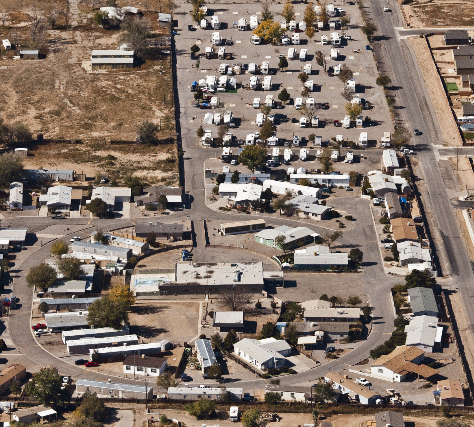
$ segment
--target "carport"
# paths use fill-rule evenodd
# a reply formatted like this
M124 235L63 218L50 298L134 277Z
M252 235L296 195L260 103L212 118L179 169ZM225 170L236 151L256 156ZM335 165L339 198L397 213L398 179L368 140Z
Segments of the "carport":
M46 420L49 422L51 422L51 417L54 416L54 421L57 421L57 413L56 411L52 409L47 409L49 410L42 411L37 413L37 415L41 418L41 422L43 422Z

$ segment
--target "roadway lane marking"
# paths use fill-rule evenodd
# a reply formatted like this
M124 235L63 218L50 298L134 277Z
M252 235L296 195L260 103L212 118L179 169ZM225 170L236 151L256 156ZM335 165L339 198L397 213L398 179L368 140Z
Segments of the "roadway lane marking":
M219 15L223 15L224 12L223 11L219 11L218 13Z
M236 15L240 12L233 12L234 15Z
M232 107L235 107L236 104L231 104L228 106Z
M299 16L302 14L300 13L295 13L295 16Z
M358 76L359 74L359 72L354 72L353 74L354 76Z
M287 71L287 74L292 74L294 72L290 71Z
M271 59L271 56L265 56L266 59Z
M291 90L293 89L293 87L289 87L286 89Z
M350 60L354 60L356 58L354 56L350 56L348 57Z
M63 237L66 235L64 234L36 234L37 237L44 238L56 238Z
M206 73L206 70L200 70L201 73Z
M247 55L243 55L242 54L241 59L247 59Z
M332 90L334 89L334 87L330 87L327 89Z
M202 41L200 40L196 40L195 44L196 43L198 45L202 43Z
M238 40L234 43L239 44L242 42L239 40Z
M333 105L332 108L337 109L338 109L338 105Z

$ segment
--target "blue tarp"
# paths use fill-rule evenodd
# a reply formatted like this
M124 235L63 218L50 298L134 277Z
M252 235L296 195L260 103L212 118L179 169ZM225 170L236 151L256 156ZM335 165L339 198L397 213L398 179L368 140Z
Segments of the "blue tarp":
M407 202L406 198L402 197L399 198L400 203L402 203L406 204Z

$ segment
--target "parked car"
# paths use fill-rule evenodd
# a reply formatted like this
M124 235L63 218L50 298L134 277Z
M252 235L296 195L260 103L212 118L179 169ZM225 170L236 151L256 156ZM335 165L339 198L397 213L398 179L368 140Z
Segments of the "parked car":
M236 159L232 159L234 160L231 160L231 165L238 165L238 161Z
M36 336L40 336L44 334L47 334L48 332L47 330L43 329L37 329L39 330L35 330L34 333Z
M74 363L76 364L74 365L78 365L82 366L86 364L87 362L87 360L85 359L77 359Z
M355 382L360 385L365 386L369 386L372 384L369 381L364 378L357 378Z
M385 238L381 240L381 243L393 243L393 240L388 238Z
M386 243L388 244L384 244L384 248L387 249L391 249L393 245L393 243Z
M188 31L196 31L196 28L192 25L188 25Z
M99 364L95 362L91 361L89 361L85 363L85 366L88 367L95 367L99 366Z
M422 134L422 133L419 129L415 128L413 132L415 136L423 135Z
M327 347L325 350L326 353L334 352L336 350L335 347L329 346L331 347Z
M38 323L36 325L32 326L32 328L34 331L42 329L45 329L47 327L46 324Z

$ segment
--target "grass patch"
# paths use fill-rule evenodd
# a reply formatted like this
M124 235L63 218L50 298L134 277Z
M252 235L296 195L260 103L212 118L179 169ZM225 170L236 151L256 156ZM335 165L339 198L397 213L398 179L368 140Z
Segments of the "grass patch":
M450 92L458 92L459 90L456 83L452 82L448 82L450 83L446 83L447 90Z
M464 132L463 134L464 138L466 141L470 141L474 140L474 132Z

